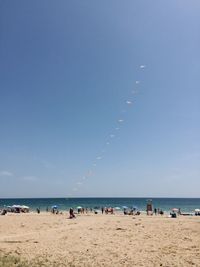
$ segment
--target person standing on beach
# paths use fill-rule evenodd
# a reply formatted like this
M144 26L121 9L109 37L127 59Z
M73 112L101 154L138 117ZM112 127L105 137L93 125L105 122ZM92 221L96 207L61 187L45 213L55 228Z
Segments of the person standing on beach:
M156 216L157 214L157 209L155 207L154 212Z
M101 208L102 214L104 213L104 207Z
M72 208L70 208L69 212L70 216L69 219L75 218L74 212Z

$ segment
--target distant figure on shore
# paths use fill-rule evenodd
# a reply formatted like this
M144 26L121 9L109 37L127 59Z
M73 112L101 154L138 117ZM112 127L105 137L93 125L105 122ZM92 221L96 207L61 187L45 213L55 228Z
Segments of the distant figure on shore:
M40 208L37 208L36 210L39 215L40 213Z
M163 215L164 213L161 209L160 211L160 215Z
M71 219L75 218L74 212L72 208L70 208L69 212L70 216L69 219Z
M50 211L49 210L48 206L47 208L46 206L46 212Z
M7 210L5 209L3 209L0 215L6 215L7 214Z
M82 213L82 208L78 208L78 210L77 208L78 214Z
M152 200L150 199L148 200L147 201L147 208L146 209L147 215L153 215L153 207Z
M157 214L157 209L155 207L154 212L156 216Z
M102 214L104 213L104 207L101 208Z

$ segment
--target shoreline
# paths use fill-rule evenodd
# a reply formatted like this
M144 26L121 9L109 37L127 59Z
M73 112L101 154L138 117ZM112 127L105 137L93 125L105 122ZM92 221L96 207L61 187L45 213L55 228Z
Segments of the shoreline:
M116 207L120 207L123 212L123 206L131 207L135 206L141 211L145 211L147 204L147 198L127 198L129 197L123 198L114 198L108 197L110 198L67 198L69 199L63 198L22 198L14 199L16 198L8 199L9 198L4 199L0 198L0 209L9 206L18 205L22 205L29 206L30 210L35 211L38 207L42 211L46 211L47 207L50 210L52 206L56 205L60 211L65 211L72 207L74 210L79 206L90 209L90 208L94 209L94 207L98 207L99 210L102 207L111 207L115 209ZM195 209L200 209L200 198L151 198L152 200L153 209L156 208L168 213L174 208L180 208L182 212L187 213L194 213Z

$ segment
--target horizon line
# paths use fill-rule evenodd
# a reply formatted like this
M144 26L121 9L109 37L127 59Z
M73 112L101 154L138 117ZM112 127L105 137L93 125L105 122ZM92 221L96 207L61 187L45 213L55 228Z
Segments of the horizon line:
M0 199L75 199L86 198L84 199L91 198L97 198L101 199L106 198L139 198L144 199L142 198L151 199L161 198L176 199L200 199L200 195L199 197L183 197L185 196L180 197L172 196L168 197L164 196L139 196L131 196L133 197L127 196L120 196L116 197L110 196L109 197L105 196L95 197L97 196L88 196L90 197L82 196L73 196L75 197L69 196L71 197L1 197Z

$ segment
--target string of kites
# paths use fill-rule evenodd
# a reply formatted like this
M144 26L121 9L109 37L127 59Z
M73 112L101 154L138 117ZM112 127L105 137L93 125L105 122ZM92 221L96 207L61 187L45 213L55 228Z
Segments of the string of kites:
M93 172L91 168L87 173L86 175L82 176L82 177L78 182L77 181L75 186L72 190L73 192L78 191L78 190L87 178L91 177L93 174ZM92 163L93 168L97 166L97 161L98 161L102 160L103 156L102 154L105 152L104 148L101 152L101 154L97 156L93 164ZM120 129L124 121L124 119L122 118L117 119L118 127L115 127L115 131L121 130ZM140 81L136 79L135 84L137 86L137 90L135 89L131 90L131 94L132 96L137 94L138 92L138 86L140 83ZM111 142L111 139L115 138L115 134L113 133L111 134L110 134L108 139L105 144L107 146L109 146ZM133 104L133 100L131 99L129 99L125 101L125 103L127 106L131 106ZM144 70L146 67L146 65L140 65L139 68L140 70ZM71 194L68 195L71 196Z

